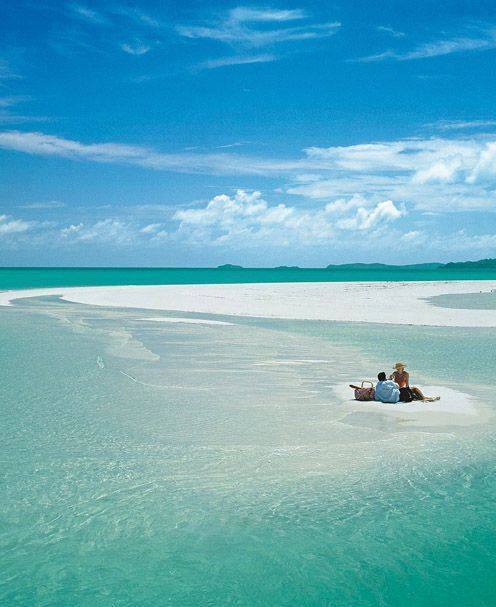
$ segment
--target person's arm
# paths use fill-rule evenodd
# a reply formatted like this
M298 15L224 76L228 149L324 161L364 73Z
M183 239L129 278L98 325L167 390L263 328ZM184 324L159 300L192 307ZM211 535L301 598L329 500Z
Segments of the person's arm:
M405 372L406 380L406 387L409 387L409 373L407 372Z

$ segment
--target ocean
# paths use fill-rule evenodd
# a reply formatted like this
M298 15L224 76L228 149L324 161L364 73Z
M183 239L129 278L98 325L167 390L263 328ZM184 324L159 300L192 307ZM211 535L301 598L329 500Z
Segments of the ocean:
M278 320L93 307L44 297L21 300L0 310L2 387L0 436L2 461L0 559L0 604L11 607L182 606L415 607L492 607L496 593L496 437L493 360L496 330ZM405 359L418 385L447 385L477 401L482 414L474 418L395 417L345 404L339 388L389 369L397 359ZM0 270L2 288L163 282L227 282L246 272L263 273L274 281L288 270L161 270L44 270ZM455 297L437 305L467 305ZM176 323L177 316L198 322Z
M45 287L132 285L187 284L215 284L263 282L336 282L375 281L432 281L455 280L496 280L496 269L397 269L391 267L386 269L305 269L235 268L231 269L217 268L0 268L0 290Z

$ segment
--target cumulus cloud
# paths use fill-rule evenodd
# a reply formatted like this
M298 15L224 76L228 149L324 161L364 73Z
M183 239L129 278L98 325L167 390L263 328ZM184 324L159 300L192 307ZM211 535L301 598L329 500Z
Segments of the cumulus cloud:
M216 196L200 209L177 210L173 218L180 222L179 232L189 234L194 239L201 238L203 242L222 244L229 242L235 245L255 245L260 242L287 245L292 243L309 245L330 240L339 230L368 230L377 226L382 222L389 222L399 218L406 211L398 209L391 200L383 201L376 204L356 195L349 200L337 200L321 207L310 209L302 209L282 203L270 206L258 191L250 192L239 190L232 196L224 194Z
M161 220L153 223L142 221L138 218L123 220L116 217L106 217L94 220L74 221L65 225L52 222L29 221L0 214L0 248L16 248L29 246L31 250L51 248L61 251L67 249L83 251L100 247L105 250L133 248L142 251L164 247L202 251L207 255L206 249L253 252L264 250L267 254L298 251L300 255L313 249L324 251L339 251L352 259L361 253L398 251L405 255L421 246L426 258L450 257L455 254L479 257L492 255L496 244L495 233L471 234L464 230L451 231L446 223L432 234L428 228L430 223L408 214L406 206L390 199L382 200L355 195L348 198L339 198L308 208L286 203L270 203L257 191L238 190L235 194L220 194L198 208L184 208L166 216L161 211ZM407 221L397 221L405 216Z
M404 213L404 211L397 208L392 200L386 200L369 209L361 207L358 208L354 217L344 219L339 221L337 225L342 229L350 229L367 230L373 227L383 220L386 221L394 220L400 218Z
M84 223L74 224L60 230L60 235L68 241L87 243L111 243L116 245L125 246L134 244L137 232L136 228L133 224L120 221L120 220L108 218L101 220L89 225Z
M457 173L462 167L462 159L456 157L451 159L440 161L433 164L425 169L417 170L413 177L413 181L420 184L435 183L451 183L456 177Z
M143 225L136 220L124 221L120 219L107 217L93 222L86 222L72 223L64 227L54 227L49 236L50 244L72 246L77 245L82 246L105 245L114 247L145 246L162 242L169 234L164 223L151 223Z
M77 234L84 228L84 224L82 223L78 223L80 224L72 224L60 230L60 233L63 238L66 238L71 237Z
M496 142L486 136L467 139L422 138L362 144L342 147L310 148L306 150L307 159L317 162L327 162L326 170L321 172L320 179L316 179L314 173L308 181L302 175L287 189L288 193L319 199L340 194L347 195L357 192L367 196L374 195L411 202L419 209L454 211L463 209L486 208L495 205L493 192L496 175Z

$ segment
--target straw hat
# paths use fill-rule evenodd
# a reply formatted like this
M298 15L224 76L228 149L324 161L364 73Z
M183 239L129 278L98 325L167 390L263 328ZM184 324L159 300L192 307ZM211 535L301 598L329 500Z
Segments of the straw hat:
M401 362L397 362L394 366L395 369L404 368L406 367L406 364Z

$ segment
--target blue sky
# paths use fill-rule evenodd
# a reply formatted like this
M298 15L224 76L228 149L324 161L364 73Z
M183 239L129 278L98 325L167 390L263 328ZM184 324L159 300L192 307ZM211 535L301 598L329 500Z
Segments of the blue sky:
M311 2L243 3L219 2L21 1L0 4L0 265L109 265L200 266L233 263L254 266L289 265L316 266L349 261L406 263L496 257L496 19L490 2Z

